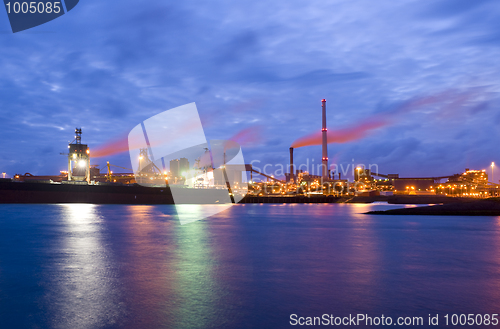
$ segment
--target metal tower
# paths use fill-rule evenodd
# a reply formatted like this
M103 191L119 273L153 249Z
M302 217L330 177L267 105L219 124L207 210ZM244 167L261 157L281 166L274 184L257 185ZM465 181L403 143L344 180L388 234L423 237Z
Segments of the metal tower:
M70 143L68 146L69 151L68 154L68 181L86 181L90 184L90 152L87 144L81 144L81 140L82 128L75 128L75 138L74 143Z
M327 180L329 178L328 175L328 163L327 142L327 138L326 117L326 99L322 99L322 175L323 181Z

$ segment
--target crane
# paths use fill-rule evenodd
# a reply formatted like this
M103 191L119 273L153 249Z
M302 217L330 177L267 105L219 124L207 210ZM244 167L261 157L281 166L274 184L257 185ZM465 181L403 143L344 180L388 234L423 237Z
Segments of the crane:
M132 169L119 166L115 165L109 163L109 160L107 163L108 177L108 181L111 182L112 182L112 178L111 173L112 173L110 168L111 166L127 170L134 172L133 171Z

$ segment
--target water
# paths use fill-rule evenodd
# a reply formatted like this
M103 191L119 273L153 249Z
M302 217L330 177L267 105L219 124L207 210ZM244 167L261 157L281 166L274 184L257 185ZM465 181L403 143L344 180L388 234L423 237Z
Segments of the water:
M340 316L363 313L373 316L422 316L427 322L428 314L440 314L440 327L445 313L500 313L500 217L370 216L361 213L371 210L380 210L398 207L387 205L324 204L262 205L254 204L238 205L210 219L184 225L178 224L173 206L74 205L0 205L0 328L289 328L290 315L319 316L325 313Z

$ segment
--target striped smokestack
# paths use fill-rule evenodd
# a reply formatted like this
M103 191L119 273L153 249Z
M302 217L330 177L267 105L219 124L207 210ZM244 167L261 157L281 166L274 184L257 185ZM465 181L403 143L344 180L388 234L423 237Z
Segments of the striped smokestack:
M326 99L323 99L322 102L322 176L323 180L327 180L328 178L328 164L327 143L327 138L326 117Z

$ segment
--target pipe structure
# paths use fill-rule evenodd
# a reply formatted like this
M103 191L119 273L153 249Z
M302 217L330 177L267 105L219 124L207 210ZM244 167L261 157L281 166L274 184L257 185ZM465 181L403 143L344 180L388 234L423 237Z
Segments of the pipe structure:
M290 178L290 182L294 181L294 171L293 154L293 147L290 147Z
M327 180L328 178L328 162L327 143L327 138L326 117L326 99L322 99L322 176L323 180Z

